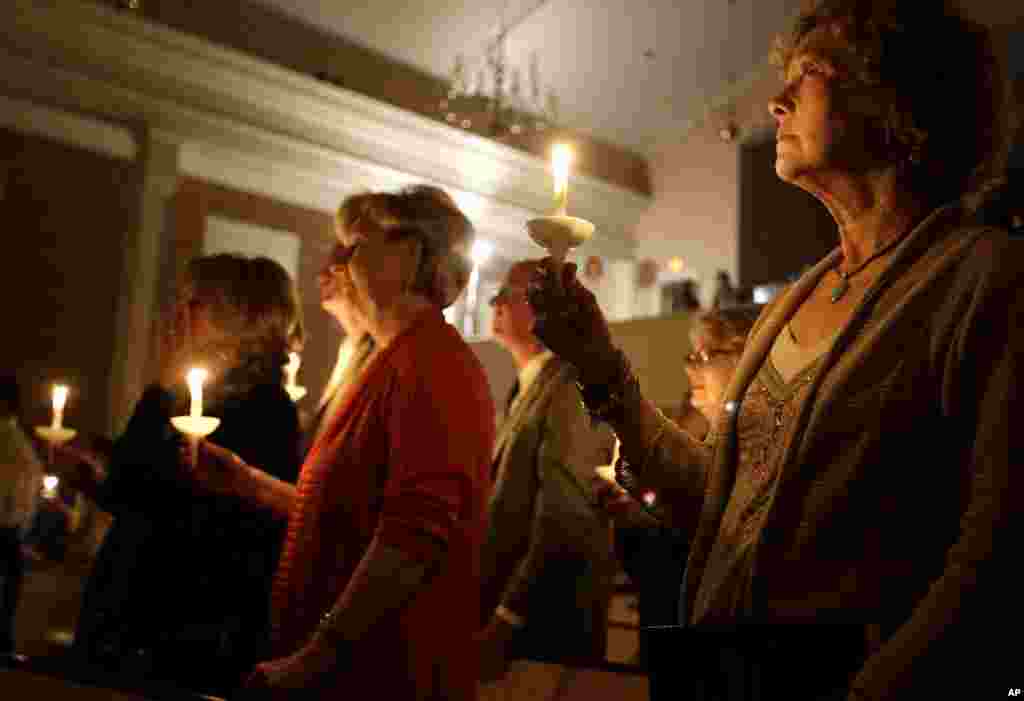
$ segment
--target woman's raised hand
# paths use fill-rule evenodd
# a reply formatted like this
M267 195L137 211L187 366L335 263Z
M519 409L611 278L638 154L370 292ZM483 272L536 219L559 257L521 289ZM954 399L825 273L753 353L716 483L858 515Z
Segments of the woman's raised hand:
M248 472L248 466L237 454L212 442L200 440L198 448L196 465L191 464L192 459L191 450L187 442L183 443L181 450L181 461L195 482L212 493L239 495L242 491Z
M561 281L557 280L551 258L546 258L539 264L530 281L527 296L536 316L534 332L543 343L556 354L576 367L581 381L586 384L602 384L614 376L619 369L607 322L592 292L583 287L576 277L576 264L568 263L561 267Z

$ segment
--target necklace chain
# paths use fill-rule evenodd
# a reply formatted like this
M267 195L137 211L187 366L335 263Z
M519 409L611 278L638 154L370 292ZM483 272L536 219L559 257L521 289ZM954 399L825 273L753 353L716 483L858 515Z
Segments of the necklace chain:
M842 259L838 262L834 268L840 279L839 283L833 288L830 299L833 304L839 301L846 293L850 289L849 280L860 272L876 259L887 252L891 249L905 237L901 235L895 237L881 247L876 250L851 271L844 273L839 267L843 261Z

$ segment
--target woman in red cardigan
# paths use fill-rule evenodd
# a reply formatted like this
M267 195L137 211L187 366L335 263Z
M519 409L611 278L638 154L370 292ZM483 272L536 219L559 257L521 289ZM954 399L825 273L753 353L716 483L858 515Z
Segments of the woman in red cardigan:
M301 689L303 698L368 697L395 699L473 699L476 694L477 663L473 635L478 625L478 552L483 533L494 414L486 377L473 352L442 316L442 309L454 301L468 280L467 248L471 235L471 225L446 193L424 185L393 194L378 193L352 196L343 203L337 217L337 245L323 273L322 290L359 317L375 343L359 377L352 382L305 459L297 488L279 481L215 444L206 444L196 474L212 488L241 494L288 519L288 532L272 595L276 658L256 666L249 686L278 690L282 699Z

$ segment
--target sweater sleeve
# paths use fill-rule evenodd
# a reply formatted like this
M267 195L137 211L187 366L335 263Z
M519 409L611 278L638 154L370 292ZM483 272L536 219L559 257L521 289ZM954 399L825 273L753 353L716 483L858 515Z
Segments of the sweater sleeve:
M653 489L658 492L660 504L664 507L670 525L689 533L695 529L703 503L712 460L713 447L711 443L699 441L668 418L649 401L637 397L625 411L626 419L614 428L621 441L621 455L627 462L640 487Z

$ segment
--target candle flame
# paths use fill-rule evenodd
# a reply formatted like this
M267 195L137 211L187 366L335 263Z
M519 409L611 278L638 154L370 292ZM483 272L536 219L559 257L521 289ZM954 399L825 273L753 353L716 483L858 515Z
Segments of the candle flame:
M54 491L59 483L59 477L52 475L46 475L43 480L43 484L47 491L52 492Z
M200 368L191 368L187 374L187 381L191 397L190 416L194 417L198 417L202 416L203 408L203 385L208 376L207 370Z
M552 149L552 167L554 175L555 192L556 196L560 196L567 191L570 168L573 158L573 153L571 148L566 144L560 143L554 145Z
M64 385L53 385L52 396L53 409L57 411L61 411L65 408L69 392L68 386Z
M197 385L200 387L204 384L208 376L208 372L202 368L191 368L187 374L187 382L190 390Z

